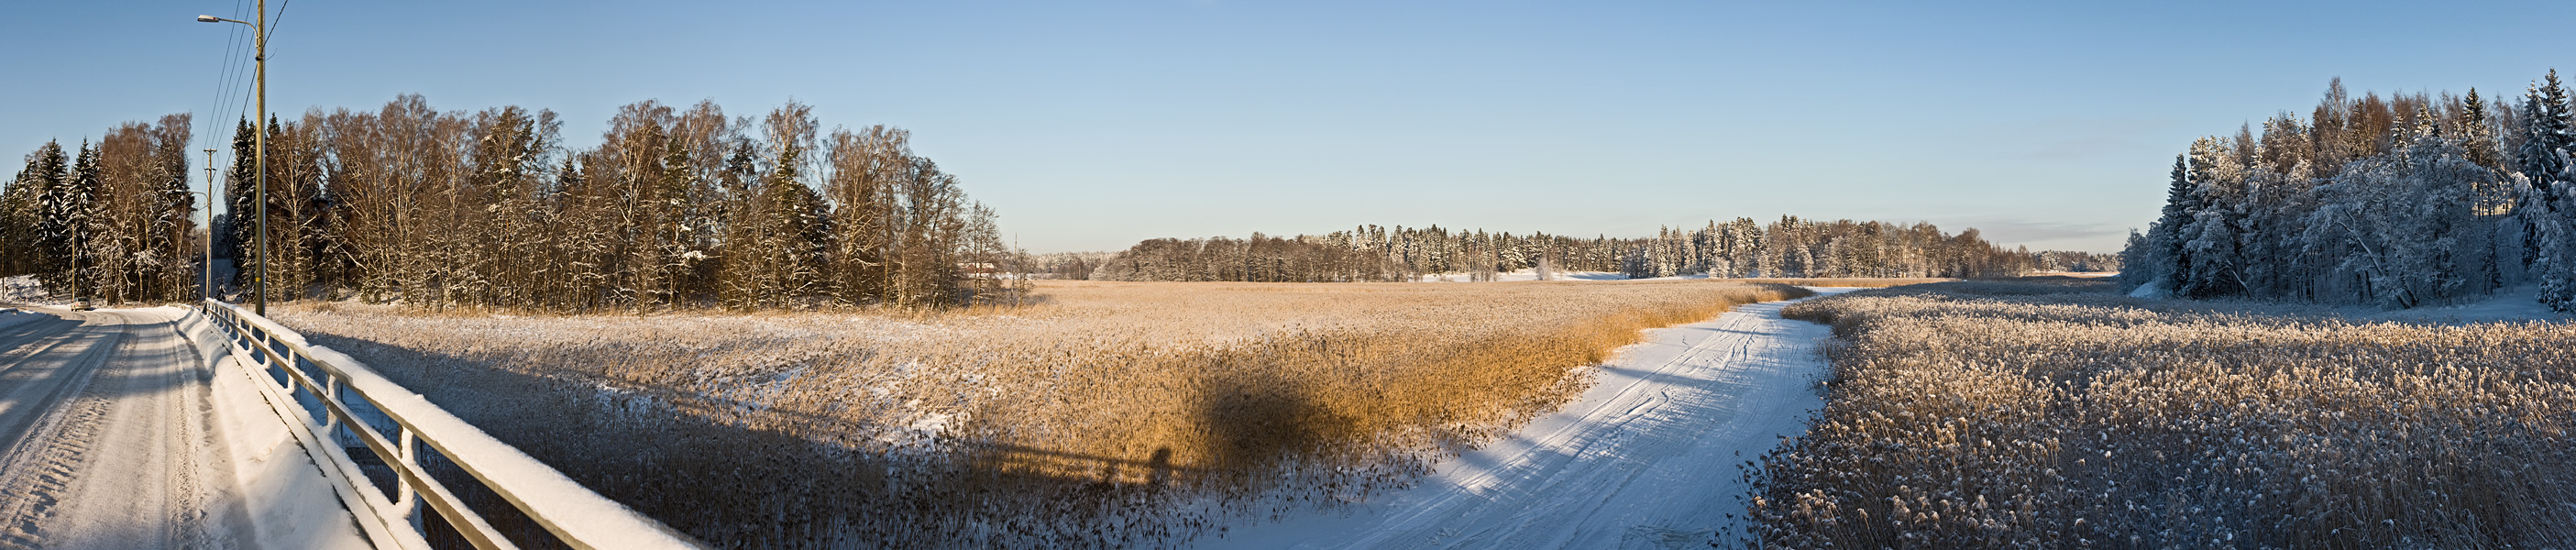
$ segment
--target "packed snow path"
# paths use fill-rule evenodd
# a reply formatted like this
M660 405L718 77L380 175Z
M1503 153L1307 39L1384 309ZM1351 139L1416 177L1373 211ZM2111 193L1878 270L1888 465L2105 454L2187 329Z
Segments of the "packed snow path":
M241 548L295 542L349 542L346 511L330 500L319 506L264 506L245 498L232 450L246 447L223 437L220 418L260 418L217 413L218 406L242 406L240 391L219 394L214 386L245 387L236 381L218 381L199 351L175 326L184 309L158 309L89 312L46 310L41 318L0 324L0 548ZM262 492L295 499L330 498L316 476L309 482L265 480ZM300 533L263 533L258 525L286 523L271 518L280 509L308 517ZM243 464L255 465L287 456L261 452ZM283 438L283 423L268 430Z
M166 316L143 312L60 312L57 318L17 324L0 336L0 404L0 548L163 548L229 546L208 523L242 518L241 510L208 509L209 502L231 502L218 492L230 489L232 474L208 428L212 425L207 376L191 366L202 364Z
M1775 448L1783 437L1803 434L1805 419L1823 404L1816 384L1827 371L1815 345L1831 334L1827 326L1780 318L1783 301L1741 306L1715 320L1650 331L1646 342L1624 348L1598 371L1598 384L1559 412L1543 416L1507 438L1443 463L1419 485L1340 510L1308 511L1279 522L1237 526L1221 538L1208 534L1196 542L1202 548L1485 548L1514 549L1599 548L1703 548L1744 513L1742 464ZM1826 296L1853 289L1815 289Z

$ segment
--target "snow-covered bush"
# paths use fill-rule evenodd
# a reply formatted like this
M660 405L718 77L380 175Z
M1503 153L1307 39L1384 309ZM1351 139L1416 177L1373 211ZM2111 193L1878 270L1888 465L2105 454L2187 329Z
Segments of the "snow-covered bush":
M2576 536L2576 441L2576 326L2542 323L2495 323L2454 326L2351 322L2305 306L2131 299L2106 284L2048 283L1964 282L1858 292L1789 306L1787 316L1833 323L1840 338L1829 352L1835 371L1828 404L1807 435L1760 461L1752 509L1761 546L1793 548L2393 548L2565 548Z

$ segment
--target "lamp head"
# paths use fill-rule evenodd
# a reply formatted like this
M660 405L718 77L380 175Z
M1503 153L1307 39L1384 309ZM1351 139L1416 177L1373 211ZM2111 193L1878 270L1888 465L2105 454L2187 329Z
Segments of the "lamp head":
M221 22L223 19L210 15L200 15L196 17L196 21L201 22L212 23Z

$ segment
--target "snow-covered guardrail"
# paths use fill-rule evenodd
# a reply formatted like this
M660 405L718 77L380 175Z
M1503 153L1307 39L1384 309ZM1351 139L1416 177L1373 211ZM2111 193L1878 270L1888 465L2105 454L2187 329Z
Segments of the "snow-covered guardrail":
M234 352L259 366L287 397L318 402L318 407L300 403L285 407L308 412L306 429L319 429L334 436L314 435L326 441L354 438L392 470L393 491L387 492L362 475L346 476L369 491L392 496L391 501L369 498L371 508L383 503L383 510L350 510L360 514L374 513L382 526L403 529L388 546L422 545L431 534L417 507L424 502L467 543L481 549L509 549L518 547L487 519L492 510L479 512L424 467L422 444L506 502L562 544L581 549L624 549L699 548L703 545L661 523L595 493L340 353L307 345L301 335L233 305L210 299L200 308L234 339ZM346 454L335 450L316 457L345 463L332 465L349 473L363 470Z

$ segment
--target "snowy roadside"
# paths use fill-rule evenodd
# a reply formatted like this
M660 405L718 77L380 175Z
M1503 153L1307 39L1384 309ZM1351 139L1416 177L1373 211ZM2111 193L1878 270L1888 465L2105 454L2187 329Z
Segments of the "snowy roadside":
M2524 286L2504 290L2484 299L2454 305L2421 307L2403 310L2380 310L2376 309L2356 310L2351 316L2362 319L2457 324L2491 322L2530 321L2562 321L2576 319L2576 315L2551 310L2537 301L2538 291L2537 286Z
M46 305L53 306L66 305L68 301L58 299L44 289L31 274L7 277L0 277L0 303L32 305Z
M284 418L278 416L254 384L264 375L239 363L231 352L224 333L196 311L168 308L179 320L177 329L196 349L208 372L213 419L232 460L232 473L239 486L241 503L248 515L247 536L263 548L361 548L369 546L318 464L311 459L306 448L292 436Z
M1815 345L1831 334L1827 326L1780 318L1783 301L1741 306L1715 320L1649 331L1647 342L1620 349L1612 360L1597 367L1598 383L1573 404L1536 420L1508 438L1444 462L1418 485L1339 510L1302 512L1279 522L1240 526L1195 541L1198 548L1698 548L1734 533L1747 488L1739 466L1773 449L1782 439L1804 433L1806 419L1823 404L1815 386L1828 370ZM1850 288L1817 288L1821 296L1849 292Z
M361 393L369 399L345 401L359 419L372 421L387 414L400 416L419 439L437 441L438 452L509 497L519 506L561 529L564 537L595 546L613 548L692 548L705 546L624 505L594 493L568 477L431 403L426 397L384 378L364 363L328 347L310 344L303 336L272 321L249 315L237 306L226 306L244 314L243 319L270 332L277 340L302 348L313 360L335 366L343 388ZM390 511L392 506L369 496L367 505ZM350 463L344 455L336 460Z
M0 329L6 329L22 323L30 322L53 317L45 314L13 308L0 308Z

